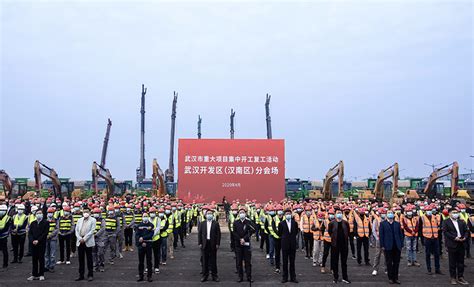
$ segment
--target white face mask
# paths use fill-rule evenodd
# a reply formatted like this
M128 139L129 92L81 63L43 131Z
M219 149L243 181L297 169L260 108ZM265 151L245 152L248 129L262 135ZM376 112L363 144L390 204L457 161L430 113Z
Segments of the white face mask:
M87 218L91 215L87 212L84 212L83 214L84 218Z
M151 218L155 218L156 216L156 214L152 213L150 215Z
M242 220L246 218L246 214L244 213L240 213L239 216L240 219Z
M142 220L145 224L146 223L149 221L149 218L147 217L143 217Z
M20 214L21 216L24 212L24 210L20 209L18 211L19 216Z

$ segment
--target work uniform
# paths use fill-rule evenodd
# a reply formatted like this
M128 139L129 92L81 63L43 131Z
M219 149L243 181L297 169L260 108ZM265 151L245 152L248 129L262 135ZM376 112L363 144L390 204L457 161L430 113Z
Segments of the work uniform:
M311 230L312 232L314 245L313 243L313 250L312 254L313 260L313 266L319 265L321 263L323 254L323 236L321 230L321 226L323 223L322 219L318 219L314 214L310 219Z
M54 270L56 263L56 249L59 229L58 222L58 220L53 217L54 218L48 218L47 220L49 225L49 229L46 242L46 248L44 256L45 256L45 270L49 270L50 272L54 272Z
M172 213L167 214L165 213L167 217L169 224L169 226L167 232L168 236L167 241L167 250L169 253L169 257L172 259L174 259L174 241L175 231L174 233L175 227L175 218ZM166 258L165 257L163 261L164 263L166 262Z
M324 269L326 264L327 258L329 255L329 254L331 247L331 237L328 231L328 229L330 221L329 219L326 219L322 222L325 223L321 225L321 231L323 235L323 256L321 265L322 269L323 271Z
M118 218L113 215L109 215L105 220L106 226L105 231L106 235L105 242L105 251L109 250L110 254L109 255L109 262L110 264L114 264L114 260L116 256L117 238L120 231L120 222L119 218Z
M13 259L12 263L21 262L24 254L24 245L26 237L26 230L28 222L27 217L24 213L20 214L13 215L13 224L11 232L11 238L13 250Z
M361 250L363 245L364 249L364 260L366 265L370 265L369 252L369 238L371 234L370 220L368 215L363 215L355 214L354 217L355 221L354 222L354 230L356 230L357 255L357 260L358 264L361 264L362 260Z
M71 249L70 251L71 241L71 234L74 233L75 227L74 229L74 224L73 217L70 215L66 216L64 215L59 218L59 238L60 258L59 262L64 262L64 249L66 249L66 261L69 262L70 260L70 255Z
M408 265L410 266L416 264L417 260L416 255L416 241L418 234L419 225L418 224L419 220L417 216L406 216L401 220L402 228L404 231L405 239L405 243L407 254Z
M154 232L154 225L150 222L142 222L135 226L135 240L138 250L139 264L138 266L140 279L143 279L144 275L144 261L146 256L147 269L148 271L147 277L150 278L152 277L152 240ZM143 242L139 243L139 239L142 238ZM145 246L142 245L145 244Z
M123 213L120 209L116 209L115 211L115 215L119 223L117 235L117 248L119 255L120 258L123 258L122 252L124 251L123 245L124 243L124 231L123 227L125 222Z
M0 218L0 249L3 253L3 268L7 268L8 266L8 246L7 242L11 227L12 223L11 221L11 217L5 214L4 216Z
M95 245L92 251L94 265L95 271L104 272L105 258L105 252L106 230L106 223L105 219L100 216L96 218L96 224L94 234Z
M150 218L150 220L154 227L154 231L153 236L151 242L153 254L155 271L160 272L155 269L159 269L160 262L161 258L161 245L162 241L161 240L161 221L158 216L153 217L155 218Z
M373 270L378 272L381 260L381 256L384 255L384 251L382 249L380 241L379 232L380 225L383 220L381 216L380 216L376 214L373 215L372 228L372 233L375 240L375 253L374 257ZM384 264L385 270L387 270L386 264L386 260L383 260Z
M264 226L267 233L268 247L268 257L270 264L270 265L274 265L274 253L275 249L274 247L275 243L274 241L276 233L274 231L272 227L274 219L274 215L273 214L269 214L266 216L266 220Z
M431 216L427 215L423 215L420 220L421 220L420 226L422 226L422 232L424 240L425 246L426 263L428 272L431 272L432 268L431 267L431 254L435 255L434 256L435 266L435 272L440 272L439 250L440 248L438 238L438 233L439 223L437 217L432 215Z
M274 248L275 268L275 272L279 273L280 272L281 260L281 238L278 234L278 227L280 222L284 220L282 216L278 215L273 218L273 219L270 226L271 226L270 232L274 242Z
M302 214L300 222L301 230L303 235L304 243L304 249L306 253L306 258L308 259L312 255L313 243L313 234L310 229L310 219L311 213L309 216L306 212Z
M164 265L166 264L167 256L168 244L168 240L169 232L173 233L172 232L172 222L171 218L167 218L164 214L162 218L160 216L160 219L162 223L160 229L161 249L160 253L161 257L160 262Z
M130 251L133 251L132 247L133 245L133 229L135 222L135 217L133 213L131 212L125 212L124 215L124 232L125 248Z

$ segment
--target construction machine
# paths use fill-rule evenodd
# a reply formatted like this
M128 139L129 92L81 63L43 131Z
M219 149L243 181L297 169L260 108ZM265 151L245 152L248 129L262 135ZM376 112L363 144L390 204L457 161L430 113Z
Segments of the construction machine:
M41 189L42 188L41 175L43 175L47 177L51 180L53 196L56 198L61 198L61 182L58 176L58 175L54 169L49 167L37 160L36 159L34 166L35 189L36 189L38 195L40 195Z
M5 170L0 170L0 182L2 183L3 189L3 197L7 199L9 199L11 195L13 189L13 185L9 176L6 172ZM0 199L2 196L0 192L0 194Z
M436 169L431 173L425 186L424 187L422 194L423 195L431 199L432 198L441 196L442 197L443 195L438 194L437 190L434 188L438 179L447 176L451 175L451 197L458 197L458 190L459 170L459 166L456 161L452 163Z
M330 168L326 174L324 182L322 191L320 190L311 190L308 197L312 199L319 199L321 198L325 200L332 200L333 195L332 192L332 185L333 181L336 176L338 177L338 191L337 198L344 198L343 182L344 174L344 164L342 160L334 166Z
M113 179L109 169L106 168L98 164L94 160L92 167L92 181L94 185L95 193L98 194L98 181L99 177L103 179L106 183L107 187L106 191L106 195L107 201L114 193L114 188L115 188ZM102 192L103 196L104 192Z
M373 190L370 189L371 187L370 183L371 179L369 179L368 189L363 190L359 191L359 198L363 199L378 200L385 200L389 201L393 198L398 196L398 188L399 172L399 168L398 163L394 163L394 164L380 171L375 182L373 186ZM392 192L388 195L385 191L384 181L392 176L392 184L391 188Z
M158 163L156 159L153 159L153 163L152 170L153 170L152 177L152 182L153 186L152 191L154 196L156 196L161 197L167 195L165 182L164 178L164 174Z
M177 185L174 181L174 150L175 136L176 116L176 112L178 93L174 92L173 103L172 102L171 124L170 139L169 162L169 166L165 173L165 177L167 192L174 195L176 194Z
M104 139L102 150L101 159L100 165L105 167L106 162L106 158L108 146L109 139L112 123L110 119L108 119L108 122L106 132Z
M266 118L267 136L267 139L272 139L272 133L271 122L270 109L270 105L271 95L267 94L266 95L266 100L265 104Z
M145 163L145 96L147 91L147 87L146 89L142 83L141 102L141 111L140 109L141 117L141 122L140 143L140 161L139 166L136 170L136 179L137 183L142 183L146 176Z

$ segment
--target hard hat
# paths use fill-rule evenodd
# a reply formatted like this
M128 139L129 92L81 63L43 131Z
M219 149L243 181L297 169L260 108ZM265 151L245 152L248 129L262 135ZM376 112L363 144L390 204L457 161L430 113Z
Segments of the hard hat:
M54 213L55 211L55 209L51 207L47 209L47 212L50 213Z
M0 211L7 211L7 206L2 204L1 206L0 204Z
M100 214L101 212L100 208L97 207L93 209L93 213L97 213Z
M156 208L155 207L151 207L149 210L150 213L156 212Z
M16 207L17 209L21 209L24 210L25 208L26 207L22 204L18 204Z
M64 206L63 210L65 211L69 211L67 212L71 211L71 208L68 206Z

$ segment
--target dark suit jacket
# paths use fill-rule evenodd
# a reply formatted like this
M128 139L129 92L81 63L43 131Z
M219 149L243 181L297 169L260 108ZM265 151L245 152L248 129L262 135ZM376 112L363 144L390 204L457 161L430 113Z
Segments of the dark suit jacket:
M47 237L49 230L49 224L48 220L44 219L39 223L39 225L37 220L33 221L30 226L29 232L29 236L33 239L31 241L38 240L38 245L46 244Z
M393 226L393 233L390 224L386 219L380 223L379 232L380 246L386 250L389 251L395 247L400 250L402 249L403 245L403 238L404 234L402 232L400 223L394 220L392 224Z
M255 228L253 224L250 220L246 219L243 222L239 219L234 221L233 226L233 240L234 240L237 247L240 247L240 239L243 238L246 242L250 242L251 235L255 232Z
M333 220L329 223L328 228L328 233L330 234L331 238L331 246L342 248L339 246L337 246L338 229L338 225L336 220ZM345 220L341 220L344 236L344 246L347 248L348 243L349 231L350 230L349 223Z
M211 225L210 238L210 248L215 251L220 244L221 238L221 232L220 227L218 222L213 220ZM207 245L207 220L200 223L198 234L198 244L201 245L202 250L206 249Z
M445 246L449 249L456 249L458 246L463 244L463 242L455 241L455 239L457 236L457 232L455 227L451 219L448 219L443 222L443 224L442 228L445 240ZM469 240L468 236L467 227L466 223L463 220L459 219L457 220L461 236L461 238L465 238L465 240Z
M296 237L298 233L299 232L297 223L292 218L291 221L291 232L289 231L286 219L282 221L281 221L278 226L278 234L281 239L281 246L282 250L296 250Z

